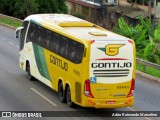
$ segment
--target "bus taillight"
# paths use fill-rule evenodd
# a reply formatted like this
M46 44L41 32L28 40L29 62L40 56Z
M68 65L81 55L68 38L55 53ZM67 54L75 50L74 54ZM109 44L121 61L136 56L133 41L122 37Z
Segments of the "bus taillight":
M132 79L132 81L130 91L127 97L130 97L134 95L135 83L135 79Z
M128 40L129 43L133 43L133 41L132 40Z
M90 80L86 80L85 83L84 90L84 94L88 97L93 98L93 96L91 92L90 84Z
M90 42L92 45L95 41L96 40L91 40Z

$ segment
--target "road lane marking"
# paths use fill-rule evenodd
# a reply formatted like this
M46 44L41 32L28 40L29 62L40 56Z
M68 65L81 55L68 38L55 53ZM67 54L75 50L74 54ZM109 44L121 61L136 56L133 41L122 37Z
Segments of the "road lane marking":
M41 97L53 106L56 107L58 106L50 100L45 96L39 92L35 89L34 88L30 88L30 89Z
M8 43L12 44L10 45L16 45L13 43L8 41Z
M7 40L4 38L0 38L5 41Z
M132 111L136 111L136 110L130 107L126 107Z
M2 37L3 40L8 41L11 39L5 38L7 37Z
M146 117L144 118L148 120L153 120L153 119Z
M136 110L130 107L126 107L132 111L136 111ZM148 120L154 120L148 117L143 117Z

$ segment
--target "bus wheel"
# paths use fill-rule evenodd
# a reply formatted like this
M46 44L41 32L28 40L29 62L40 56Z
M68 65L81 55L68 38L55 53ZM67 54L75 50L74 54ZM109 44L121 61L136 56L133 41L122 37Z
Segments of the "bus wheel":
M58 95L61 102L64 103L66 101L65 98L65 93L63 87L63 83L61 81L58 86Z
M67 103L69 106L70 107L74 107L76 105L72 102L71 97L71 91L69 86L68 85L66 92L66 97Z
M28 76L30 80L34 80L34 77L31 75L30 70L30 64L28 62L26 70L28 74Z

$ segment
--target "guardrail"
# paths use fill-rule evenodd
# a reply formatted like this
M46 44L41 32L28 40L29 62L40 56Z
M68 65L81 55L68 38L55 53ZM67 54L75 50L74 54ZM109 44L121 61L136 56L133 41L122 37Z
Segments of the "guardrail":
M144 60L139 58L137 58L136 61L138 63L142 65L143 65L143 71L146 72L146 68L147 66L160 70L160 65L150 62Z

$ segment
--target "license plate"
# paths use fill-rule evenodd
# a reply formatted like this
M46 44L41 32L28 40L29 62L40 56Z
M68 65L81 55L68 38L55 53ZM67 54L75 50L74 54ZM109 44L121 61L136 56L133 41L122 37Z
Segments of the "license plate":
M106 101L106 104L115 104L115 101Z

